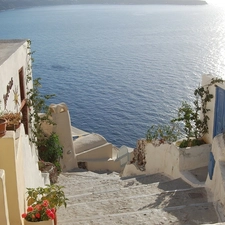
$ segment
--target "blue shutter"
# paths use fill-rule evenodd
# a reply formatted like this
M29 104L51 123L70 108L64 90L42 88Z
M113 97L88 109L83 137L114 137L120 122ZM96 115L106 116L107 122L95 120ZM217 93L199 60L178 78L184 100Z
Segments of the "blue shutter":
M210 158L208 166L208 172L210 180L212 180L214 170L215 164L215 160L212 152L210 152Z
M224 132L225 130L225 90L219 87L216 88L216 93L215 110L214 128L214 132L213 137L214 137L219 134Z

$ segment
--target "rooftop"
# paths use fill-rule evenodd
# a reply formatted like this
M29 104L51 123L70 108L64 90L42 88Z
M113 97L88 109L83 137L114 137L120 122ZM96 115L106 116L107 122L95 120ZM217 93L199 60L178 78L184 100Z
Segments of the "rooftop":
M0 65L4 63L20 46L25 42L27 41L24 39L15 39L13 40L0 40L0 47L1 51L0 54Z

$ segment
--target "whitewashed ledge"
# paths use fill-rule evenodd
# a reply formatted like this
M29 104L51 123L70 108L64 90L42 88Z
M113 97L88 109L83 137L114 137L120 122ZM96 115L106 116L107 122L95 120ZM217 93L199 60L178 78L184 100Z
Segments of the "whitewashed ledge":
M87 132L79 129L75 127L71 126L71 130L72 136L73 138L81 136L84 136L89 134L91 134Z

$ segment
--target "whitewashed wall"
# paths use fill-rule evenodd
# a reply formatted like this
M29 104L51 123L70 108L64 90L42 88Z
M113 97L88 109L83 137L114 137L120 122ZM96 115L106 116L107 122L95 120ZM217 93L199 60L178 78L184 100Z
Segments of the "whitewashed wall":
M223 134L219 134L214 138L212 146L212 152L214 156L215 162L214 172L213 173L212 180L210 180L209 176L207 176L206 185L206 186L210 191L211 195L208 195L212 198L210 200L214 202L219 213L219 216L222 216L224 220L225 218L225 138Z
M24 40L19 42L17 45L15 43L15 52L10 55L7 59L7 60L3 62L0 66L0 93L1 109L4 110L4 101L3 97L7 92L7 86L11 79L12 77L13 81L13 85L12 88L9 93L9 97L7 103L7 107L6 109L10 111L16 111L14 99L14 95L13 91L15 91L15 88L18 88L19 96L19 102L20 100L20 96L19 75L19 71L22 67L24 71L24 77L26 76L28 63L30 62L29 57L27 54L28 51L27 46L27 42L28 41ZM7 56L7 51L2 52L1 50L1 54L3 54ZM32 87L32 85L30 82L30 87ZM26 84L25 80L24 79L24 84ZM20 101L19 108L21 103Z
M209 132L204 137L204 141L205 139L206 143L211 143L213 142L213 138L214 122L215 109L216 91L216 87L217 86L213 85L209 88L210 93L214 96L211 102L207 103L207 108L211 110L206 114L209 116L208 126L209 128ZM202 86L209 84L214 76L210 75L203 75L202 78ZM225 83L221 84L220 83L216 85L220 87L223 89L225 89Z
M175 179L181 177L181 172L184 170L189 170L199 168L208 165L209 157L209 153L211 149L211 145L207 144L200 146L196 146L192 148L185 148L181 149L173 144L162 144L159 146L154 146L148 142L145 148L146 158L146 164L145 166L146 170L142 172L136 168L133 164L128 164L126 165L122 175L123 177L144 174L148 174L163 173Z

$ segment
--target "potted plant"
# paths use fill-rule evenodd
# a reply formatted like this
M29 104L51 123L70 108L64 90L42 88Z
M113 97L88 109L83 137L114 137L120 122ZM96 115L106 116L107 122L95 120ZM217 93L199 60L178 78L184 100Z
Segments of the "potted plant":
M155 146L159 146L159 145L167 143L170 144L175 141L176 141L178 136L179 136L179 132L174 124L170 124L172 125L153 125L147 130L146 135L146 141L151 143Z
M59 207L63 205L64 205L65 208L67 205L66 201L68 200L65 196L63 189L63 186L59 186L55 184L51 185L46 185L46 187L31 188L27 188L27 202L28 206L34 207L32 209L35 209L35 206L37 209L37 204L39 207L41 203L42 205L47 200L47 204L45 203L53 213L54 215L51 214L49 210L48 210L51 215L48 215L46 211L44 213L42 218L46 220L50 220L53 219L55 225L57 224L57 221L56 212ZM27 217L23 214L22 216L27 220L26 218L30 219ZM36 215L34 220L41 221L37 219L39 219L42 217L36 219ZM33 211L30 207L31 212L33 212ZM38 218L40 214L37 214Z
M9 130L15 130L19 128L21 122L22 116L20 112L14 112L16 113L7 111L5 113L4 111L0 117L0 119L4 119L8 122L7 123L6 129Z
M195 89L194 93L195 97L193 104L190 104L184 101L181 106L178 110L178 114L177 118L171 120L171 122L176 123L180 126L182 131L185 135L186 139L182 140L179 146L180 147L182 148L205 144L204 140L202 139L204 135L208 133L208 122L209 118L207 114L210 110L211 109L207 108L207 103L210 102L213 97L209 90L209 87L218 83L223 83L223 80L219 78L212 78L210 83L209 84L205 86L201 86ZM201 114L202 116L199 115Z
M0 102L0 137L4 136L6 132L6 128L7 122L4 118L1 118L2 114L1 107L1 99Z
M0 137L4 136L6 132L7 121L3 118L0 118Z
M182 133L185 134L185 138L187 139L182 140L180 144L179 143L179 147L183 148L198 145L204 144L204 142L201 138L201 134L200 129L199 131L201 121L197 115L196 117L196 113L191 105L184 101L181 106L182 107L178 108L178 117L170 121L172 122L179 123ZM181 125L180 123L181 121ZM198 123L198 127L197 125Z
M53 221L55 218L55 208L51 208L48 200L41 200L37 202L39 203L33 204L27 207L27 212L22 214L22 218L24 218L24 224L27 225L35 223L33 222L38 222L39 225L53 225Z

